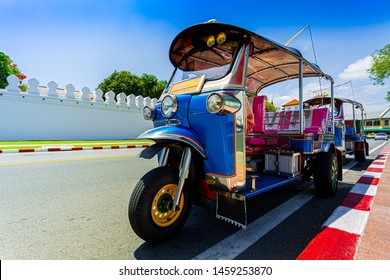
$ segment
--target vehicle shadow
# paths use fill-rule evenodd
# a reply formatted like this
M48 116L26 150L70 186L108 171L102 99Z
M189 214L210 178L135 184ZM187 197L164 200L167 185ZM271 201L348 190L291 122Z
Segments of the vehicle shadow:
M209 203L210 208L206 209L194 206L191 211L190 217L181 231L172 239L160 244L149 244L145 242L135 250L134 255L136 259L150 260L153 259L162 259L166 260L173 259L191 259L240 229L240 228L228 223L215 218L215 214L216 210L215 203ZM265 193L248 201L248 223L249 223L286 201L301 191L294 183Z
M316 196L256 242L252 246L236 257L236 259L267 260L294 260L320 231L323 224L340 204L354 185L350 178L346 175L344 182L339 182L337 195L333 197L322 197ZM189 219L181 231L172 239L160 244L150 244L145 242L134 251L134 258L141 260L190 260L240 229L215 218L215 204L210 202L210 209L205 209L193 206ZM250 223L288 200L302 191L302 186L291 184L286 186L270 191L249 200L247 206L249 228ZM369 166L373 160L367 159L365 163L359 163L351 169L357 172L361 172ZM306 191L314 193L314 188Z

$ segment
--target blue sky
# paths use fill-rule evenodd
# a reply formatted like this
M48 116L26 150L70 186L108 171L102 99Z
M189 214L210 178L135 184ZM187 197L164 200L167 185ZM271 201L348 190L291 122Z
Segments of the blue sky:
M128 70L134 74L140 75L144 73L154 74L160 79L168 79L173 69L168 60L168 51L171 41L177 33L188 26L214 18L221 22L237 25L284 44L289 38L307 24L311 26L318 63L323 70L335 79L336 85L352 81L356 100L362 102L369 111L380 111L390 105L384 99L386 92L390 90L390 80L385 87L372 85L365 70L371 65L369 55L390 42L390 0L351 1L185 1L95 0L45 0L39 1L29 0L0 0L0 51L7 53L29 78L36 78L44 85L53 80L63 87L71 83L78 89L84 86L94 89L101 81L115 70ZM278 106L294 97L297 92L297 82L277 87L266 89L265 92ZM308 60L314 61L309 32L306 30L289 45L298 48ZM318 80L310 80L305 83L305 93L308 98L318 88ZM350 83L337 89L336 95L352 98Z

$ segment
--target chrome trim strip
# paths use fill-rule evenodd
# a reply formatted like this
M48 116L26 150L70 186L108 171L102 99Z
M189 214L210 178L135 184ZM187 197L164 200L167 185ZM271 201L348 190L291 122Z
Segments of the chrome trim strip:
M305 120L303 112L303 62L300 58L299 63L299 105L300 123L299 130L300 134L302 134L304 130L304 126Z
M160 158L159 161L159 166L166 166L167 164L168 159L169 155L170 149L169 147L164 147L161 152Z
M331 133L334 134L334 83L335 82L331 81L331 105L332 103L331 110L331 125L332 123L331 129Z
M175 211L181 210L179 209L178 208L179 200L181 196L183 190L185 179L187 179L191 162L192 155L191 153L191 149L188 147L186 147L182 155L182 157L180 165L179 175L179 179L175 196L173 201L173 205L172 210Z

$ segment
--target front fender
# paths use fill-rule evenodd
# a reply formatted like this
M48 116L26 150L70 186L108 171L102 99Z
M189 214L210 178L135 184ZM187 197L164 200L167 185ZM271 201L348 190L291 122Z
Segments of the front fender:
M162 126L160 127L154 128L147 131L138 136L137 139L150 139L156 142L156 143L160 143L168 141L176 141L184 143L189 145L199 152L204 159L206 159L206 154L202 144L195 132L191 128L175 126Z

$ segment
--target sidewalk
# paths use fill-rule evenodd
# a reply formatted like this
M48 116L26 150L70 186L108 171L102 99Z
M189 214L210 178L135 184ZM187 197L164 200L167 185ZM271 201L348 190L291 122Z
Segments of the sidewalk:
M355 257L356 260L390 260L390 159L387 159L378 185L377 190L366 228L359 244L358 245ZM387 144L384 150L390 148Z
M297 260L390 260L390 160L388 160L390 149L390 144L387 144L381 151L340 204L326 221L319 232L310 242L298 257Z

